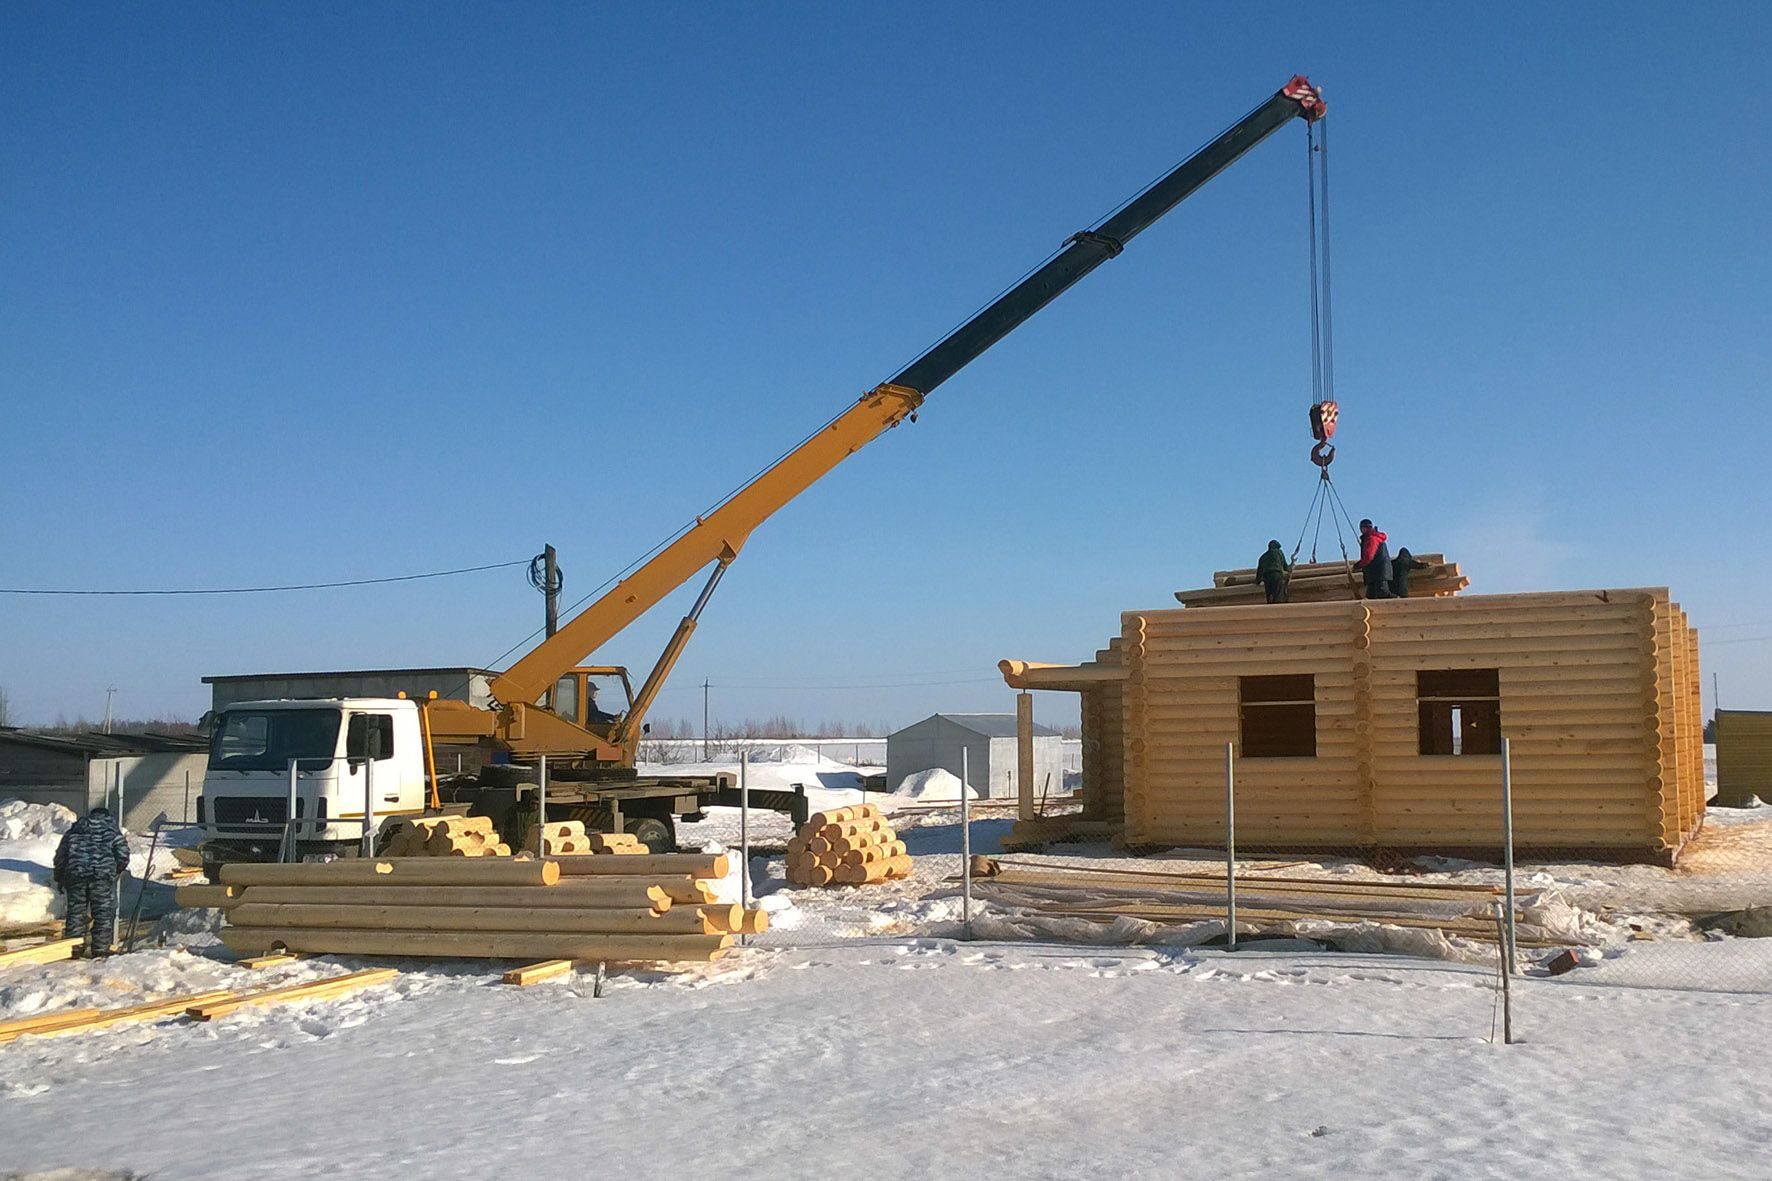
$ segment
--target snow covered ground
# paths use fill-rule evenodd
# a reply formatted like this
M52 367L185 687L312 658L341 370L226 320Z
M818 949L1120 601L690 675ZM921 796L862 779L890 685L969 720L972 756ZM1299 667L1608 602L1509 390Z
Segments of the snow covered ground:
M1580 897L1605 949L1571 974L1516 982L1516 1046L1491 1045L1496 979L1483 964L1342 952L958 941L958 809L869 795L889 809L916 862L912 879L861 889L791 890L781 875L786 819L753 815L752 892L772 914L772 931L717 965L617 973L600 1000L582 975L521 991L496 983L500 965L403 963L396 984L333 1001L250 1010L204 1025L172 1021L0 1045L0 1172L76 1167L180 1178L387 1177L581 1176L589 1162L616 1175L953 1176L992 1169L1030 1177L1493 1178L1568 1174L1612 1178L1762 1178L1772 1123L1772 939L1700 939L1669 905L1759 888L1772 852L1772 821L1763 810L1721 813L1686 871L1576 864L1523 866L1524 882ZM85 1005L114 1006L219 987L261 987L338 973L366 962L326 956L255 974L235 966L213 938L214 912L180 912L159 927L172 944L107 960L0 969L0 1021ZM0 883L36 889L64 818L0 808ZM684 833L685 844L736 841L737 813L719 809ZM1038 859L1077 865L1125 862L1105 846L1058 846ZM1011 821L989 811L972 825L973 851L992 854ZM1446 861L1430 879L1494 881L1494 866ZM1360 862L1329 862L1296 871L1345 878L1379 876ZM855 788L808 786L818 808L860 799ZM980 902L979 930L1014 930L1013 916ZM752 771L802 782L808 763L792 758ZM1623 903L1663 907L1636 916Z
M1517 998L1517 1046L1491 1045L1492 979L1470 968L1385 957L1100 950L911 939L806 951L750 950L724 963L668 975L615 976L600 1000L582 977L520 991L499 984L490 970L408 967L396 985L329 1002L247 1011L204 1026L176 1023L17 1042L0 1050L0 1169L107 1168L174 1178L389 1178L578 1177L591 1167L614 1176L932 1177L1499 1178L1574 1176L1629 1179L1764 1178L1772 1127L1772 998L1613 986L1584 974L1522 983ZM142 981L157 990L233 983L243 972L187 953L155 950L104 965L64 964L7 972L0 989L48 994L67 1004ZM289 978L340 969L309 963L282 970Z

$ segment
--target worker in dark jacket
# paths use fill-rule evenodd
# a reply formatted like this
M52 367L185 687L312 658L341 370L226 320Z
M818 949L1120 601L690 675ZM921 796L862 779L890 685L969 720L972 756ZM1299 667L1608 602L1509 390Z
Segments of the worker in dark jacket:
M1406 547L1400 547L1392 561L1392 572L1389 588L1393 597L1400 598L1409 598L1409 579L1411 572L1426 569L1428 564L1417 560Z
M126 837L108 809L100 805L66 831L54 855L54 882L67 896L63 938L85 940L83 953L97 958L111 954L117 910L117 880L128 867L130 853Z
M1354 568L1364 573L1365 599L1386 599L1394 597L1390 589L1393 563L1386 543L1388 535L1376 529L1371 519L1362 519L1360 526L1361 549L1360 559Z
M1261 556L1256 567L1256 576L1266 592L1266 602L1270 604L1287 602L1287 588L1291 567L1279 540L1270 540L1266 550Z

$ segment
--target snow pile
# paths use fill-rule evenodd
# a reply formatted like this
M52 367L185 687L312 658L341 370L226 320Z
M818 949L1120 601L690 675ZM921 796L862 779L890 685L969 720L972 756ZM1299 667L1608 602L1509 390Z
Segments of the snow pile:
M827 761L815 749L795 743L786 743L778 746L761 746L749 748L749 762L753 764L762 763L787 763L816 765Z
M900 801L911 800L933 803L958 803L962 795L963 785L959 777L942 768L934 768L917 772L905 777L892 792L894 799ZM981 799L978 788L972 787L969 792L972 799Z
M147 941L153 945L198 948L219 945L225 912L219 908L179 908L171 911L161 918L148 934Z
M14 799L0 800L0 842L51 839L57 839L73 825L77 818L74 812L59 804L38 804Z
M761 790L790 790L800 786L808 790L862 791L865 774L853 765L822 756L811 748L796 744L778 745L750 749L744 776L749 787ZM739 756L732 752L699 763L641 763L640 768L643 774L668 776L725 775L736 786L740 769Z
M53 860L62 834L75 822L75 814L63 806L8 799L0 803L0 929L36 927L61 916L63 903L53 887Z

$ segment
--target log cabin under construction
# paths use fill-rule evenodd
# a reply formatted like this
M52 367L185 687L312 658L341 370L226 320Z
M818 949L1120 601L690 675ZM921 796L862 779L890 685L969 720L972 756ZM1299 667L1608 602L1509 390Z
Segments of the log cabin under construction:
M1219 606L1125 612L1120 634L1090 662L1067 666L1001 662L1010 687L1079 692L1082 712L1084 829L1121 836L1128 847L1224 847L1226 747L1235 744L1236 840L1240 850L1391 851L1495 858L1502 848L1501 737L1509 738L1516 850L1523 854L1671 863L1703 823L1705 798L1696 632L1665 588L1469 596L1446 593L1417 598Z

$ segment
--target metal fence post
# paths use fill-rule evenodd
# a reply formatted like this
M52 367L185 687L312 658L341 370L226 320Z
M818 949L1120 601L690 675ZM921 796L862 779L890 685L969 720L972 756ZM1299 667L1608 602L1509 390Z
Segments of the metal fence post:
M115 817L120 829L127 832L125 819L126 815L122 758L118 757L114 764L114 778L117 807ZM115 885L117 912L121 913L122 882L127 873L118 874Z
M1511 761L1510 740L1504 736L1501 741L1501 777L1504 835L1504 889L1505 913L1503 954L1507 974L1517 973L1514 873L1514 840L1511 786Z
M1511 974L1507 959L1506 946L1509 940L1508 929L1512 922L1497 912L1497 927L1498 937L1501 941L1501 960L1499 972L1503 1014L1503 1040L1506 1045L1512 1045ZM1499 906L1506 906L1502 902ZM1491 1036L1493 1039L1493 1026Z
M183 821L187 824L191 823L190 792L190 773L188 769L184 773L184 800Z
M1237 945L1236 874L1234 790L1234 742L1227 742L1225 751L1226 833L1227 948L1234 951Z
M972 936L971 904L972 900L972 864L970 834L970 796L968 750L962 746L962 765L960 807L962 871L962 913L964 937L969 940Z
M739 764L740 834L741 905L748 911L751 907L750 860L750 846L748 828L749 797L748 792L748 750L741 750ZM740 931L739 939L740 945L747 945L749 936Z

